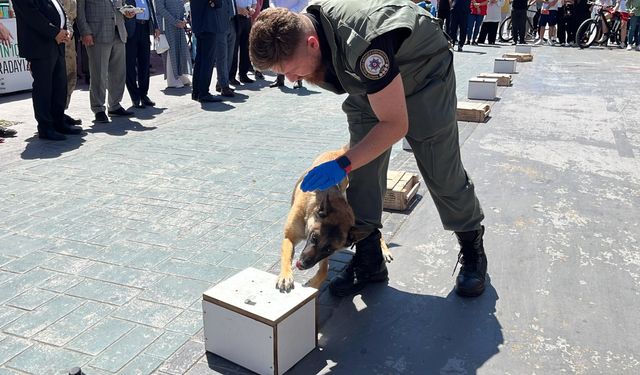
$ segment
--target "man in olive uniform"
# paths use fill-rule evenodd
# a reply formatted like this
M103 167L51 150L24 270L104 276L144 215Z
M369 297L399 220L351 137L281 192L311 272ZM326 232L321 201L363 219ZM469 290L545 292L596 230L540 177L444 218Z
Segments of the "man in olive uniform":
M483 243L484 227L480 224L484 217L472 183L461 162L456 117L457 100L452 52L448 49L448 42L437 21L421 8L406 0L373 0L366 2L351 0L327 0L311 3L304 13L294 13L281 8L266 9L258 18L250 34L250 50L252 62L260 70L271 69L286 76L291 82L303 79L336 93L349 93L342 107L347 116L350 133L350 148L343 156L313 168L304 178L300 188L304 191L324 190L336 184L349 174L350 183L347 195L356 216L356 252L349 265L329 283L332 294L344 296L356 293L369 283L388 280L387 271L380 249L380 229L387 170L391 146L404 137L410 143L420 170L437 208L444 228L455 232L461 248L458 260L462 266L456 280L455 292L463 296L478 296L484 292L487 264Z
M77 0L63 0L62 5L66 13L69 24L68 30L71 32L71 41L65 45L65 58L67 81L67 100L65 109L68 109L70 102L71 95L75 89L77 81L77 72L76 53L75 38L73 32L73 26L75 23L77 16ZM66 114L64 114L64 121L70 125L79 125L83 122L79 119L75 119Z

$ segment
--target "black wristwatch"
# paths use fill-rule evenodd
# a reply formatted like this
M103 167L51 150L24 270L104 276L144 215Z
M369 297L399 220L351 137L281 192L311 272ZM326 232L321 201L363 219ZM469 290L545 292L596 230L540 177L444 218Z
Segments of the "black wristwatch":
M346 155L343 155L336 159L336 161L340 167L341 168L348 174L351 170L352 169L351 164L351 162Z

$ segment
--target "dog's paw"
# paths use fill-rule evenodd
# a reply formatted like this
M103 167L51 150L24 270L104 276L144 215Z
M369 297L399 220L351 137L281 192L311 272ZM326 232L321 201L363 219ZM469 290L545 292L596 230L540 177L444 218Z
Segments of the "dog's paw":
M306 287L311 287L316 289L320 289L320 287L322 284L324 280L319 278L313 277L313 278L307 281L304 285Z
M290 275L281 275L279 276L276 284L276 288L280 290L280 292L284 293L286 292L287 293L291 291L295 287L294 284L293 276L289 274Z
M389 263L394 259L391 253L389 252L383 252L383 257L386 263Z

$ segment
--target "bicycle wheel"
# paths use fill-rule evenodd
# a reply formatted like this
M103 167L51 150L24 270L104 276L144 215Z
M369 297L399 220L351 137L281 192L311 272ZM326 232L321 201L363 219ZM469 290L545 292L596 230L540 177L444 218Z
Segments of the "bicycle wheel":
M600 33L598 26L593 19L586 20L580 25L576 34L576 43L581 49L590 47L597 39Z
M513 38L512 31L512 27L511 16L504 18L504 20L500 23L499 30L499 38L500 42L510 42Z

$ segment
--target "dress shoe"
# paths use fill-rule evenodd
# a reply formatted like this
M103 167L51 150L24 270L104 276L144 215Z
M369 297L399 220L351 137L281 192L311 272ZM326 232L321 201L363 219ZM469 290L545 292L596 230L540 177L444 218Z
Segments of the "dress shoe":
M195 101L199 101L199 95L194 93L193 94L192 92L191 99Z
M221 102L222 100L221 98L214 96L210 94L205 94L207 95L200 96L198 99L198 101L202 103L206 103Z
M81 134L82 132L82 128L77 126L70 126L66 124L65 124L61 126L56 126L55 131L62 134L73 135Z
M68 138L62 134L59 133L52 129L46 129L48 130L40 131L38 133L38 137L41 139L51 140L58 141L66 140Z
M264 73L260 73L262 72L256 70L254 73L254 75L255 79L264 80L265 78L263 74Z
M111 122L103 110L102 112L95 113L95 122L98 123L107 123Z
M141 109L145 108L145 105L140 102L142 101L138 100L134 100L133 103L133 107Z
M303 88L302 80L297 80L292 87L294 88L292 89L296 89Z
M228 87L223 87L221 90L221 95L225 97L234 97L235 95L234 91Z
M191 80L185 75L181 75L180 77L179 75L179 80L182 82L183 86L191 86L192 84Z
M245 75L239 77L239 81L242 83L253 83L256 81L252 79Z
M283 87L284 85L284 80L282 79L277 79L268 86L272 88L279 87Z
M155 106L156 103L151 100L148 96L143 96L141 100L141 103L146 106L151 106L151 107Z
M239 81L234 78L231 78L229 81L230 84L235 85L237 86L241 84Z
M221 86L219 85L221 84L216 83L215 89L217 92L221 92L222 90ZM228 87L231 91L235 92L235 89L229 86Z
M129 117L134 115L134 112L125 110L123 107L120 107L119 109L113 110L108 111L109 116L116 117Z
M82 124L82 120L80 119L75 119L65 114L64 115L64 120L66 124L73 125L80 125Z

